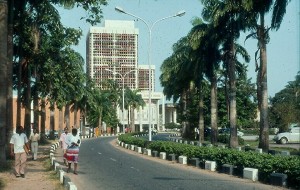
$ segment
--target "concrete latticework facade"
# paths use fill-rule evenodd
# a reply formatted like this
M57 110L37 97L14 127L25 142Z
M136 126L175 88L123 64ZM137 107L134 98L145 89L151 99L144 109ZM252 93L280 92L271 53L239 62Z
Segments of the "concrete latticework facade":
M150 66L151 74L151 103L149 103L149 65L138 65L138 40L139 30L134 27L134 21L109 20L105 20L103 27L91 27L87 37L87 59L86 70L89 77L95 81L98 87L102 88L101 82L107 79L113 79L122 87L124 82L124 87L128 87L131 89L139 89L146 105L143 109L135 110L135 121L136 131L142 131L146 128L148 128L149 122L149 105L151 108L151 124L160 130L163 130L164 122L164 112L159 114L159 101L161 100L164 106L164 95L160 92L155 92L154 76L155 70L154 64ZM127 110L124 111L125 118L121 117L124 116L120 107L117 111L118 117L121 124L128 125ZM120 128L121 133L124 129Z

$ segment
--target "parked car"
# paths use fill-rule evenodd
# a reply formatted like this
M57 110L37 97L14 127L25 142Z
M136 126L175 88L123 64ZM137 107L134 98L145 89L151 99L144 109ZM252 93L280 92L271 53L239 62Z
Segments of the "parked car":
M230 128L223 128L219 130L219 134L225 134L230 135ZM243 132L239 131L237 131L237 135L240 137L241 137L245 134Z
M300 127L293 127L291 128L290 128L288 132L278 133L278 134L274 136L273 140L278 144L285 144L289 142L299 143L300 141Z
M57 140L59 138L58 135L58 131L54 130L54 136ZM50 138L50 135L51 131L46 131L45 134L46 138Z
M211 128L205 127L204 130L204 137L207 137L211 135Z
M155 128L153 128L152 131L154 133L158 133L157 129Z
M158 132L156 128L152 128L151 132L153 133L151 134L157 134ZM147 133L150 131L146 130L144 131Z

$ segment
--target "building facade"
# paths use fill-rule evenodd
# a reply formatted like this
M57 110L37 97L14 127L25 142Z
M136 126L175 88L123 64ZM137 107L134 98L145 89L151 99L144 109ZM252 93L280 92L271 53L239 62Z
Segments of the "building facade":
M82 125L80 115L80 110L76 113L74 113L70 108L69 113L69 118L66 118L64 112L65 114L65 107L63 107L60 111L55 105L53 110L51 112L50 106L51 105L47 103L45 107L45 132L48 133L51 129L50 125L51 121L51 115L53 115L54 121L54 127L53 125L54 130L59 132L59 135L67 125L67 121L68 122L69 128L74 127L79 129ZM41 131L41 124L42 126L41 114L39 116L39 121L38 125L36 122L34 125L34 114L33 101L30 109L31 121L31 128L36 127L40 133ZM17 98L15 95L13 98L13 129L15 133L15 131L17 124ZM20 115L20 123L24 128L25 126L25 110L24 106L21 106ZM64 124L60 128L59 124L60 122ZM42 109L39 109L40 113L41 113L42 113Z
M155 69L155 65L139 65L138 60L138 40L139 30L134 27L134 21L109 20L105 20L103 27L91 27L87 36L86 45L87 50L86 69L88 77L95 81L98 87L102 88L101 82L108 79L113 79L123 88L128 87L131 89L140 89L142 97L146 104L146 106L135 111L135 125L137 131L145 131L149 126L149 120L157 130L163 130L164 122L164 112L160 113L159 110L159 102L164 105L164 97L162 92L155 92L155 86L154 82ZM122 117L128 115L126 110L122 114L122 109L118 108L117 113L119 120L122 125L128 125L128 121L127 117ZM120 126L117 127L118 132L122 132L125 130ZM149 119L149 110L151 110L151 119ZM149 104L149 95L151 95L151 101ZM148 91L151 84L151 92Z

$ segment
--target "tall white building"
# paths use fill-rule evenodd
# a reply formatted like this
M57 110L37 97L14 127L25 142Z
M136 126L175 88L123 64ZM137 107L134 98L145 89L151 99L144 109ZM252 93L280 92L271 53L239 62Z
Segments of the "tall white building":
M102 88L101 82L107 79L112 79L116 81L122 89L124 81L124 87L128 87L131 89L140 89L142 97L147 105L142 109L136 110L135 117L135 121L136 131L142 131L148 127L149 123L149 105L151 106L151 124L159 130L163 130L164 122L164 111L159 114L159 102L164 105L164 97L162 92L155 92L154 76L155 70L154 64L150 66L151 70L151 105L149 102L149 65L138 65L138 40L139 30L134 27L134 21L114 20L105 20L103 27L91 27L87 36L87 59L86 70L89 77L94 80L99 88ZM120 123L127 126L128 122L127 113L128 110L125 110L124 117L121 109L119 108L117 112ZM119 131L123 132L122 126Z

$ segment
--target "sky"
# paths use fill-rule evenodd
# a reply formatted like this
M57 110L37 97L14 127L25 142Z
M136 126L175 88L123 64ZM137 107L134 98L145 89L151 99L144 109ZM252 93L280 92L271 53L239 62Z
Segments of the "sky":
M201 17L201 12L203 7L200 0L108 0L108 5L103 7L103 21L95 26L103 26L104 20L135 20L135 27L139 29L139 46L138 61L139 65L148 65L148 51L149 31L145 23L131 16L115 11L115 6L122 7L124 11L131 13L145 20L149 26L159 19L175 14L179 11L183 10L187 13L181 17L175 17L161 21L155 24L152 29L151 64L154 64L156 69L155 76L155 87L156 91L163 91L159 81L160 71L160 67L164 60L172 54L172 46L181 38L187 35L192 27L191 20L196 17ZM289 3L286 14L279 30L270 32L270 41L267 47L268 73L268 95L272 97L286 86L289 81L294 81L297 73L300 69L300 28L300 0L294 0ZM79 19L87 14L81 9L76 8L71 10L66 10L58 7L61 16L62 22L65 26L82 29L83 35L78 46L72 47L81 54L85 60L86 55L86 37L91 25ZM256 76L254 60L255 51L257 50L257 41L253 39L249 39L244 43L246 34L242 34L240 40L240 44L244 45L251 57L251 61L248 64L248 77L252 78L252 82L255 83ZM270 26L270 15L266 15L266 25Z

